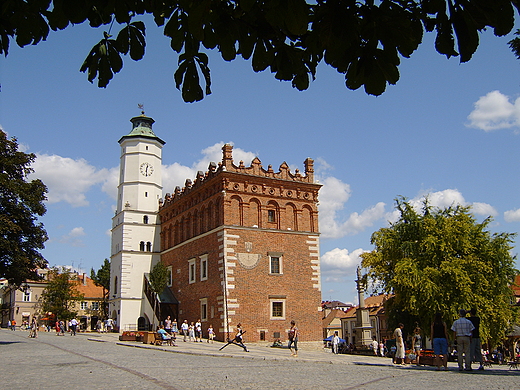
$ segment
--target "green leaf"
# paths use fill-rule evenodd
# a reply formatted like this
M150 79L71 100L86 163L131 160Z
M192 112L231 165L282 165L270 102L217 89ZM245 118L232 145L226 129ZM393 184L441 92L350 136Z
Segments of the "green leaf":
M457 38L459 52L461 56L460 61L465 62L469 61L476 50L479 43L478 31L475 22L469 14L463 10L457 7L452 16L452 22Z
M253 54L252 63L253 71L257 72L265 70L268 66L272 64L274 58L274 54L272 50L267 50L262 40L257 40Z
M309 6L305 0L288 0L286 9L284 9L285 13L285 24L289 32L294 35L304 35L307 31L310 19L309 14L310 10Z
M117 49L117 44L115 40L105 38L93 47L80 69L81 73L87 71L88 79L91 83L97 76L98 80L98 87L106 87L112 78L114 73L118 73L122 69L123 65L122 60Z
M300 91L304 91L304 90L308 89L310 81L309 80L309 76L307 73L303 73L295 76L292 81L292 86L296 88Z

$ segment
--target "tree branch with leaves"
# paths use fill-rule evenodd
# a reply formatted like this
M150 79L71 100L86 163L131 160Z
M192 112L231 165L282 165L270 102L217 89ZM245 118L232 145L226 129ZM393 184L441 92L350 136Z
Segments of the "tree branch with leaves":
M69 320L73 318L77 315L76 306L76 302L82 301L84 299L84 295L80 293L76 287L76 280L73 279L71 272L65 269L52 268L48 274L48 283L40 298L43 312L51 312L57 316L56 319Z
M225 61L232 61L238 56L251 61L253 71L258 72L269 69L276 79L290 82L297 90L306 90L315 77L317 67L322 61L344 75L346 87L353 90L363 87L367 94L381 95L389 84L396 84L400 77L399 68L402 58L409 58L422 42L425 31L436 34L435 50L446 57L459 56L461 62L469 61L478 48L480 32L491 28L496 36L503 36L511 32L519 5L518 0L320 0L313 2L302 0L168 0L161 1L145 0L130 2L123 0L104 2L97 0L71 0L37 1L11 0L0 8L0 53L7 55L12 38L21 47L46 40L50 31L62 30L71 25L87 22L94 28L110 25L100 42L93 47L80 69L92 83L97 77L99 87L106 87L115 74L123 68L123 56L128 54L136 62L144 57L146 24L137 18L141 15L152 15L155 23L170 40L170 46L179 56L179 64L174 76L176 87L181 90L185 102L199 101L211 92L211 79L207 56L203 50L218 50ZM122 28L115 39L110 34L115 23ZM201 87L201 75L206 88Z
M42 223L37 219L46 213L45 204L47 189L41 180L37 179L29 181L27 176L34 171L30 166L37 157L33 154L27 154L19 150L16 138L8 139L6 134L0 130L0 276L8 279L9 283L18 286L26 280L40 280L37 269L46 268L47 262L40 252L48 238L47 234Z

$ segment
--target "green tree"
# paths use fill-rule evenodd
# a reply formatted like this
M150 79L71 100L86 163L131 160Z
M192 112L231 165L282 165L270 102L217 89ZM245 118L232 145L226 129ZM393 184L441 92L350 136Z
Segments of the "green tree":
M428 335L434 312L441 311L449 324L458 317L457 313L459 309L477 308L482 321L481 336L483 340L497 341L502 339L516 318L516 312L512 305L512 285L517 271L514 267L514 259L511 255L514 233L490 233L487 228L493 219L488 218L479 224L470 212L470 207L458 206L441 209L431 207L425 198L420 213L404 198L398 198L395 205L401 216L396 222L373 233L371 241L375 247L373 251L362 255L362 266L367 268L369 277L385 292L395 294L388 302L387 311L392 326L402 321L410 332L416 320Z
M57 319L66 320L71 319L77 315L77 311L74 310L77 302L83 300L84 296L77 290L75 281L72 277L71 272L65 269L52 268L47 276L49 280L47 286L40 297L41 301L41 307L43 312L51 312L57 316Z
M100 269L96 272L92 267L91 272L91 278L96 286L99 286L103 288L103 313L105 317L108 317L108 302L110 290L110 261L107 259L105 259L103 264Z
M160 261L153 267L150 273L150 282L151 290L158 296L164 290L167 285L168 277L168 271L165 265ZM156 306L158 299L153 300ZM157 307L154 307L154 312L157 313ZM153 321L152 325L155 325L155 321ZM160 316L160 310L158 315Z
M0 276L7 278L10 283L18 286L24 281L29 279L34 280L40 279L36 271L40 268L46 268L47 262L40 253L48 237L42 223L37 222L38 217L44 215L46 211L45 204L47 188L40 180L27 181L27 176L33 171L30 166L37 156L19 151L16 138L8 139L6 134L0 130Z
M251 61L253 71L258 72L269 68L278 80L291 81L293 87L304 91L315 76L318 64L323 61L345 76L346 86L352 90L363 86L367 94L379 95L385 91L387 84L395 84L400 77L398 67L402 58L409 58L422 41L424 32L436 32L435 50L448 57L460 55L460 62L469 61L479 45L479 32L491 27L496 36L506 35L512 30L514 23L514 10L520 6L517 0L320 0L316 1L296 0L166 0L162 1L142 0L137 1L115 0L106 3L96 0L71 0L35 1L13 0L4 3L0 10L0 53L7 55L11 38L21 47L31 44L35 45L47 38L50 30L61 30L71 25L87 22L94 28L110 24L108 31L104 31L100 42L93 47L80 69L92 83L97 78L99 87L106 87L112 77L123 68L122 55L129 55L132 60L141 60L146 52L145 26L139 15L152 15L156 26L162 28L164 35L170 38L170 46L179 56L178 67L173 76L185 102L199 101L210 92L211 80L206 50L217 49L225 61L232 61L238 56ZM115 24L121 27L116 37L111 34ZM205 83L205 91L201 86L201 74Z

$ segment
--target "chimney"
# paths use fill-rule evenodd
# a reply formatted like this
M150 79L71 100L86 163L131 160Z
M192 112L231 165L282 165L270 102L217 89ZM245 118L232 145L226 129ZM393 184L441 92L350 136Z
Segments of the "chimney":
M86 273L83 273L83 285L86 286L87 284L87 278Z

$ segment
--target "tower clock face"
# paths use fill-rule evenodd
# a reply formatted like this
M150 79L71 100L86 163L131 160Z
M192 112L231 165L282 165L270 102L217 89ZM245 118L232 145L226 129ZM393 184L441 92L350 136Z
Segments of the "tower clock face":
M140 164L140 170L141 174L145 176L151 176L154 170L153 166L149 163L147 162Z

